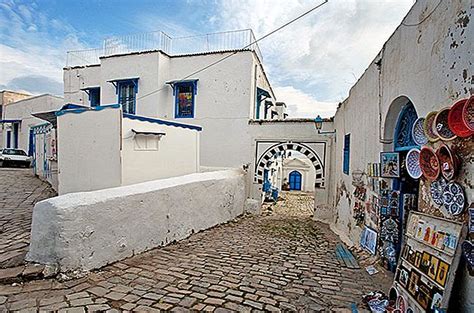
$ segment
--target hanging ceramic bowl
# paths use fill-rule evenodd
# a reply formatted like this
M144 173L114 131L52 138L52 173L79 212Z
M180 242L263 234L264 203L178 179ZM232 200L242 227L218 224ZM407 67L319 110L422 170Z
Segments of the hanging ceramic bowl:
M423 174L428 180L432 181L437 179L439 175L440 171L440 166L438 158L435 153L431 148L425 146L421 149L420 154L420 167Z
M437 134L439 138L445 141L449 141L454 139L456 136L453 131L449 128L448 121L448 117L450 109L451 108L444 108L439 111L435 117L433 125L433 131Z
M438 134L434 132L433 129L435 119L438 112L437 111L433 111L429 113L428 113L424 121L423 126L424 131L425 135L430 142L435 142L439 140Z
M446 145L442 144L436 152L436 154L439 160L440 164L441 173L444 178L449 181L453 179L457 171L458 167L458 159L452 150Z
M416 148L412 148L407 154L405 162L407 171L410 177L415 178L413 179L418 179L422 176L422 172L420 166L420 150Z
M443 195L444 189L447 185L447 181L443 178L441 178L432 182L431 181L430 190L431 196L434 203L439 206L442 206L444 202L443 201Z
M466 105L469 99L461 99L454 104L451 108L448 115L448 127L452 130L454 134L460 137L467 137L474 134L474 131L471 131L465 124L463 120L463 112Z
M472 95L465 104L463 108L463 115L462 113L464 125L472 132L474 132L474 95Z
M460 214L463 212L465 204L465 198L464 191L461 185L455 182L451 182L444 188L443 195L443 202L446 209L451 215L455 216Z
M417 145L422 146L428 143L428 139L425 134L425 132L423 126L425 119L426 118L420 117L414 123L412 129L412 137L414 141Z

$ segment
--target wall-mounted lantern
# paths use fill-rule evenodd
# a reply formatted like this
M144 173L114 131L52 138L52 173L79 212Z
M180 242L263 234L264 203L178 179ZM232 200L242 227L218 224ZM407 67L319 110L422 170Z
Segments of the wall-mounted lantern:
M321 131L323 123L323 120L319 114L314 120L315 126L318 132L318 134L335 134L336 132L336 130L332 131Z

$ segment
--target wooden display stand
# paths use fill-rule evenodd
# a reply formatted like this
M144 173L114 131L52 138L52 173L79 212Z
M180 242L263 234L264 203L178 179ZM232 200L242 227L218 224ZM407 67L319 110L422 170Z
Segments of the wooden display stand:
M447 309L461 253L461 247L460 243L466 234L466 228L463 224L446 219L436 217L417 212L411 212L409 215L403 248L399 260L395 277L394 286L400 296L404 298L406 305L406 309L411 308L413 312L433 312L432 308L436 303L438 308Z

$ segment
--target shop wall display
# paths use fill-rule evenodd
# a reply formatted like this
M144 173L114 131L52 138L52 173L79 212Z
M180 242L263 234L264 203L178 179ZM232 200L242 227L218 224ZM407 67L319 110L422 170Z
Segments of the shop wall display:
M371 253L375 255L376 253L377 243L377 239L378 235L376 231L368 227L365 227L362 233L361 238L360 245L370 252Z
M381 172L381 176L387 178L398 178L400 175L400 161L399 157L400 157L398 152L381 152L380 155Z
M405 297L408 306L417 309L422 312L431 311L437 308L447 308L461 252L460 238L467 232L463 224L417 212L411 212L408 218L403 249L398 264L394 286L400 295ZM405 280L409 272L408 282Z

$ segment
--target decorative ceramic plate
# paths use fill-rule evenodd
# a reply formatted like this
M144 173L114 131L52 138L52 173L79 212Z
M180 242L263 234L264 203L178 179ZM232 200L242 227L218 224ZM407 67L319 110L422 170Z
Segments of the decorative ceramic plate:
M402 313L403 312L406 312L406 302L404 297L400 295L399 295L397 299L396 304L397 309L400 309Z
M445 108L441 110L440 110L436 116L433 125L434 125L433 130L441 139L447 141L452 140L457 137L456 136L453 131L449 128L448 119L450 108Z
M451 182L444 188L443 195L443 199L444 205L448 212L449 213L455 216L460 214L463 212L465 204L465 198L464 191L461 185L455 182Z
M438 112L437 111L433 111L429 113L428 113L425 119L423 126L425 134L425 135L430 142L434 142L439 140L438 134L433 131L433 126L435 118Z
M470 131L474 132L474 95L472 95L468 100L468 102L464 105L463 110L463 121L465 125Z
M438 180L431 182L430 189L432 199L435 204L439 206L442 206L444 202L443 201L443 191L447 184L447 181L443 178L438 179Z
M415 178L413 179L418 179L422 176L422 172L420 166L420 150L416 148L412 148L407 154L405 162L407 171L410 177Z
M467 240L462 243L462 248L463 254L466 260L469 264L471 268L474 268L474 248L472 244L468 241Z
M436 153L437 155L440 163L441 171L442 176L449 181L453 179L456 173L457 167L458 167L458 163L456 155L451 151L449 147L443 144L437 149Z
M423 127L425 119L426 118L420 117L414 123L412 129L412 137L415 143L420 146L424 145L428 143L428 139L425 134L424 128Z
M459 137L468 137L474 133L474 131L471 131L465 124L463 120L463 114L464 108L468 101L468 99L461 99L454 104L451 108L448 115L448 125L451 130Z
M438 158L434 151L430 148L426 146L421 149L420 154L420 167L423 174L427 179L432 181L437 179L439 175L440 171L440 166Z

